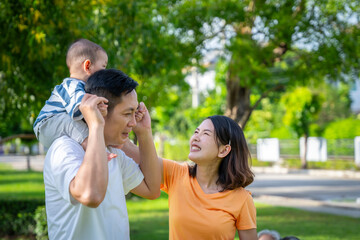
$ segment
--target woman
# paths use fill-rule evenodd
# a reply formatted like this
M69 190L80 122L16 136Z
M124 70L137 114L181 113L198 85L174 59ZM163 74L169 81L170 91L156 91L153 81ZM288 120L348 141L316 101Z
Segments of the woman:
M162 190L169 194L169 219L170 239L234 239L237 229L240 239L257 239L256 224L256 212L251 194L243 188L252 182L254 176L249 167L248 161L250 156L243 132L236 122L226 116L211 116L203 121L195 131L190 140L190 149L189 158L195 165L180 164L170 160L163 160Z
M181 164L171 160L162 159L163 172L161 189L169 194L169 239L195 239L199 240L222 239L234 239L237 230L241 240L257 240L256 221L256 210L250 193L244 188L253 182L254 176L249 167L248 163L250 155L244 135L238 124L228 117L222 116L211 116L204 120L196 130L190 140L190 149L189 158L195 165ZM130 143L125 145L124 152L138 162L139 157L137 147Z

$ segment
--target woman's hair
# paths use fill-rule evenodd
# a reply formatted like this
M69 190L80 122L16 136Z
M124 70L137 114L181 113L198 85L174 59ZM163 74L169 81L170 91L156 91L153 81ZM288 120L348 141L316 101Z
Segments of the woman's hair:
M229 118L224 116L215 115L207 118L211 120L214 126L215 132L215 139L219 147L228 144L231 146L231 150L227 156L222 159L218 171L219 179L218 177L217 184L223 188L222 191L235 189L241 187L245 187L254 181L254 175L250 169L249 162L251 159L246 140L242 130L236 122ZM195 177L197 165L189 166L189 173L191 177Z

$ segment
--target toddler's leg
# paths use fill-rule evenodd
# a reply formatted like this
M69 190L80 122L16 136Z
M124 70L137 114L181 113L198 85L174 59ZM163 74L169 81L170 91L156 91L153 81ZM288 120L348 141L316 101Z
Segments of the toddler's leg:
M39 131L39 140L41 144L48 148L49 148L54 140L64 135L67 135L76 141L81 145L88 136L88 128L85 122L81 120L77 121L72 120L67 113L60 113L50 118L40 126Z

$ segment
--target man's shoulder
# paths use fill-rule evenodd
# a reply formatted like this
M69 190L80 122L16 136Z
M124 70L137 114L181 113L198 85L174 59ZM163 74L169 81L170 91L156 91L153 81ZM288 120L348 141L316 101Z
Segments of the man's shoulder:
M107 147L108 152L112 153L117 154L117 157L121 159L123 159L127 157L128 158L129 158L121 149L112 147Z
M78 150L82 149L81 145L73 139L66 135L64 135L54 140L54 141L51 146L50 145L49 151L60 150L68 150L72 149L74 150Z

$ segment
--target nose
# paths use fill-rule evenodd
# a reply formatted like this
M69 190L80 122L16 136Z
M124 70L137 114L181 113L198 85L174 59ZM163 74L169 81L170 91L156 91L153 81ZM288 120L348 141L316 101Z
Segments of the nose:
M136 123L135 114L133 114L130 121L129 120L128 126L132 127L136 126Z
M190 142L195 142L193 141L199 142L199 136L195 134L191 137Z

